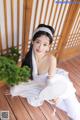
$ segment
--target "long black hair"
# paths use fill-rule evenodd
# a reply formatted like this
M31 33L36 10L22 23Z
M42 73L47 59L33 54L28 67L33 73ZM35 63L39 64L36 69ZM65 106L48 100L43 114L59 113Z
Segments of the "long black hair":
M33 46L31 42L30 48L27 54L26 54L25 58L22 63L22 68L25 64L26 65L31 68L31 79L33 79L32 73L33 69L32 60L32 50ZM32 39L33 41L37 40L35 39L43 35L44 35L48 37L50 41L48 42L51 44L53 40L53 38L48 32L44 31L39 31L35 33ZM37 29L43 27L47 28L51 31L52 35L54 34L54 30L51 26L43 24L40 24L37 28Z

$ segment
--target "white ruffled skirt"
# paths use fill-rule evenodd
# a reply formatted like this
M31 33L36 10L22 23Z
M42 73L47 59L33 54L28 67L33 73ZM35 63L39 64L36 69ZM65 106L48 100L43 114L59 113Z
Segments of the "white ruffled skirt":
M52 99L54 99L54 97L60 97L60 99L65 99L74 94L76 90L75 89L73 86L72 82L70 81L68 76L68 72L65 71L65 70L58 68L57 67L56 74L55 73L54 77L52 81L53 83L50 83L52 84L48 86L47 83L47 76L48 74L37 75L33 78L35 79L26 83L21 83L18 85L16 85L10 89L10 92L12 96L21 96L27 98L28 103L31 105L36 107L42 105L45 100L48 101ZM61 85L62 88L62 86L61 81L63 84L63 88L65 84L66 86L67 84L67 87L65 91L65 92L61 91L60 85ZM59 91L58 88L55 88L56 87L54 83L55 83L56 80L57 82L58 80L59 84L58 83ZM50 92L45 91L47 90ZM47 88L47 89L44 88L48 87ZM51 85L54 84L53 86ZM56 89L56 91L54 90ZM61 92L60 94L60 90Z
M56 106L67 113L70 118L71 116L72 120L79 120L80 118L80 104L77 99L75 93L76 91L73 85L68 76L68 72L67 72L62 69L57 68L56 73L54 76L53 81L52 79L51 85L46 85L47 77L48 74L47 73L42 75L36 76L35 75L34 80L26 83L22 83L18 85L16 85L10 89L11 95L14 96L21 96L26 98L29 104L35 107L37 107L41 105L42 105L45 100L48 101L55 98L56 95L59 99L60 99ZM58 82L60 84L55 84ZM62 88L66 88L67 89L62 89Z

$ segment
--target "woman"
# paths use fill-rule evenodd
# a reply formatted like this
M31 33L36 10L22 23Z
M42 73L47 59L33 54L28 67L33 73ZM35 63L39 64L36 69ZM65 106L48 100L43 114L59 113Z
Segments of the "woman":
M16 86L11 89L11 94L14 96L19 95L27 98L28 101L31 105L36 106L42 105L43 102L42 99L37 99L40 97L38 97L40 93L46 86L51 85L52 85L55 80L61 80L66 82L64 83L68 85L68 89L66 93L60 99L60 96L57 104L56 102L56 106L62 110L66 112L67 112L68 116L73 120L79 120L80 118L80 104L77 99L75 95L75 89L72 84L68 77L68 76L67 72L61 69L56 69L56 58L49 53L50 47L51 44L53 39L54 29L50 26L42 24L40 24L34 32L33 35L32 41L29 52L27 54L22 64L22 66L27 65L31 68L32 72L31 78L33 81L28 82L30 83L24 83Z

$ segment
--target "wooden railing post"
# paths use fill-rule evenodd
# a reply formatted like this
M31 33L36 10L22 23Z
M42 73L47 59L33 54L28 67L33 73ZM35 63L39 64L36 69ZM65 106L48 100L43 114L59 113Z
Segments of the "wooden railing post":
M30 24L31 18L32 6L33 0L29 0L28 2L28 0L24 0L24 4L23 13L23 33L22 42L23 40L22 45L22 50L23 58L27 52L28 48L28 42L29 36Z

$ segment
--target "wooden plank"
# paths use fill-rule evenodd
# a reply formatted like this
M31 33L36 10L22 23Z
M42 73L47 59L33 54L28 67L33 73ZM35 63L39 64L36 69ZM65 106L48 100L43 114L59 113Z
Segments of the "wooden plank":
M43 113L47 120L56 120L54 119L58 120L57 116L56 115L54 116L53 112L55 111L50 107L52 106L48 105L45 101L44 103L40 108L40 109Z
M79 73L80 69L80 66L79 68L80 63L78 58L80 58L80 57L75 57L77 58L73 58L72 60L65 61L67 62L62 62L62 65L61 63L57 66L61 67L61 65L63 69L64 68L69 72L69 76L73 83L73 84L77 91L76 91L78 96L80 96L80 73L79 75L80 71ZM77 60L76 62L74 61Z
M59 63L61 61L65 61L72 58L72 57L76 57L76 56L80 55L80 51L79 53L80 49L80 45L77 45L77 46L73 48L69 48L65 49L64 50L61 57L59 59Z
M77 55L75 60L74 58L74 62L78 64L77 66L79 67L80 65L80 57L77 57Z
M52 119L56 120L60 120L60 118L58 114L57 113L57 108L53 106L55 105L49 104L48 102L44 102L48 105L49 109L51 109L51 119L54 120ZM54 112L55 110L55 114Z
M70 65L68 60L68 64L66 60L66 63L64 63L62 68L65 68L65 71L66 69L69 73L69 76L72 81L72 83L73 81L75 85L76 83L78 87L80 85L79 82L80 76L79 78L76 70L75 72L75 70L72 66L70 62ZM62 65L61 64L61 66L62 66ZM64 67L64 66L65 66L66 67Z
M56 109L56 119L53 115L53 113L54 107L46 102L43 102L45 103L41 106L36 108L31 106L31 105L28 104L26 99L19 97L4 96L1 87L0 90L0 110L9 110L10 112L10 117L11 119L9 120L69 120L68 116L66 115L67 114L57 108ZM74 58L70 60L68 60L64 62L59 63L58 66L58 67L63 68L68 71L70 72L70 78L72 81L77 91L77 97L80 102L80 75L79 73L80 69L79 64L80 66L80 56L75 58ZM6 89L6 87L3 87L4 92Z
M9 111L10 119L11 120L16 120L15 116L11 108L10 107L10 106L7 101L5 97L4 97L2 93L0 93L0 111Z
M29 114L33 120L46 120L45 116L43 114L39 108L40 107L32 107L32 106L28 104L27 100L25 99L20 98L20 99L25 107Z
M58 115L60 120L68 120L69 117L66 115L66 113L61 110L57 108L56 113Z
M64 119L68 120L69 117L68 117L66 113L56 107L55 108L56 110L55 115L56 116L52 115L50 120L54 120L52 119L57 120L66 120ZM51 111L50 115L52 113L53 115L54 107L54 106L50 104L48 104L48 108L53 110Z
M16 97L6 96L6 98L10 105L12 110L13 111L15 116L17 120L32 120L30 116L24 107L19 98L20 97Z

